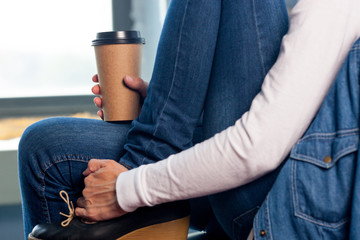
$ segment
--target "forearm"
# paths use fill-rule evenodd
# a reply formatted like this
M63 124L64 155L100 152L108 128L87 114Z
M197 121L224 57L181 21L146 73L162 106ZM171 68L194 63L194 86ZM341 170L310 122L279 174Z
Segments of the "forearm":
M290 151L292 147L305 131L318 110L346 56L353 44L359 36L360 30L360 19L355 15L359 10L359 1L353 0L344 1L336 0L301 0L293 10L291 15L289 32L283 39L281 51L278 60L266 76L261 91L255 98L249 111L238 120L235 125L218 134L212 138L194 147L155 164L143 166L120 175L117 182L117 193L120 206L127 211L131 211L141 206L148 206L170 201L206 195L227 190L247 183L276 168Z

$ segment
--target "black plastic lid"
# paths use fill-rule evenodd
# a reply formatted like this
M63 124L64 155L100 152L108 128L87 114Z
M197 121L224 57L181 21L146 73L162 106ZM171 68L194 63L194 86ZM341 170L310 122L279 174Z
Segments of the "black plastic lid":
M104 45L111 44L145 44L145 39L141 37L140 32L138 31L115 31L111 32L103 32L97 33L96 38L96 39L92 41L92 46Z

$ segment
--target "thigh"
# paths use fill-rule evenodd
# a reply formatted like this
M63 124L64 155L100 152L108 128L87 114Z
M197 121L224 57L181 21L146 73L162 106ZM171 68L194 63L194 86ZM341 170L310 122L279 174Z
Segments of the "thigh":
M61 217L59 211L66 213L68 212L67 206L59 196L59 191L64 190L69 193L70 200L76 202L77 197L79 197L83 188L83 177L82 172L86 169L88 161L93 158L119 160L121 156L127 132L129 128L129 123L115 124L105 122L98 120L71 118L53 118L38 122L27 128L22 137L19 146L19 172L24 212L24 223L26 231L30 231L33 226L41 222L60 221Z
M127 152L123 159L130 159L139 165L150 163L166 158L170 155L191 147L195 129L202 112L210 75L218 32L219 25L221 1L217 0L173 0L169 7L159 43L153 74L140 117L133 122L133 127L129 133L128 140L125 147Z
M220 24L210 81L205 104L204 115L204 137L208 138L234 124L236 120L240 118L244 112L248 111L253 99L260 91L262 83L267 72L276 61L280 48L282 36L287 32L288 26L288 18L285 3L281 0L247 0L243 1L233 0L222 0Z
M208 138L234 124L249 108L254 97L260 92L262 83L266 74L276 60L279 52L282 36L286 33L288 26L288 21L285 3L281 0L249 0L245 1L229 0L223 0L219 31L211 77L204 110L204 137ZM209 199L215 214L222 226L229 236L233 237L236 221L241 222L242 228L236 227L236 231L243 231L243 234L236 233L236 235L246 235L252 224L254 216L276 177L276 172L245 186L212 196Z

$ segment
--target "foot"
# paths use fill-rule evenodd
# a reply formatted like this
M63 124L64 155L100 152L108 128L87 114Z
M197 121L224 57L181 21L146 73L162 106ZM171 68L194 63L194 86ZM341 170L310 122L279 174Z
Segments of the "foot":
M100 239L107 240L117 239L121 240L132 239L132 240L139 239L144 240L151 239L162 240L160 239L186 240L189 223L189 206L187 201L180 201L178 202L168 203L152 207L147 207L141 208L132 213L127 214L118 218L92 224L86 223L79 218L74 218L65 228L59 223L50 223L40 224L34 227L33 231L29 235L28 240L58 240L62 239L75 240L79 240L83 239L90 240Z

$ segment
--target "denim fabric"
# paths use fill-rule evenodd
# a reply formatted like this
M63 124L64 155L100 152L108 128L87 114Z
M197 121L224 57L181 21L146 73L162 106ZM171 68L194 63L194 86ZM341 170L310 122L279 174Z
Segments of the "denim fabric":
M38 122L27 128L21 139L18 152L19 158L19 174L21 189L25 235L26 240L28 234L36 224L43 222L58 222L64 220L58 212L68 213L67 206L59 196L59 191L64 190L68 192L70 200L76 203L77 198L81 196L81 192L84 187L82 172L86 169L88 161L93 158L104 159L119 159L122 153L125 137L130 127L130 124L113 124L97 120L69 118L54 118Z
M150 84L150 90L144 105L142 114L134 121L125 146L127 152L121 160L139 165L159 160L192 146L192 138L196 124L204 107L204 137L208 138L233 124L243 113L249 109L252 99L260 90L263 79L277 58L282 37L288 31L288 21L286 7L283 0L250 0L246 1L228 0L221 1L172 1L161 37L152 80ZM260 206L276 177L276 171L251 184L228 192L210 197L210 203L218 221L229 236L233 237L235 231L240 236L245 236L250 231L253 215L242 222L247 226L239 228L233 221L250 209ZM169 49L178 49L176 51L169 55ZM176 123L170 127L171 122Z
M204 137L208 138L232 125L241 117L243 113L249 110L251 102L260 89L265 76L276 60L278 55L282 37L288 30L288 18L285 3L281 0L252 0L250 1L222 1L220 25L210 82L204 109ZM247 185L209 197L210 204L219 222L227 234L234 239L245 239L250 231L254 215L265 198L275 179L277 172L273 172Z
M131 168L163 159L172 154L191 147L196 136L195 130L201 115L204 111L204 134L207 138L234 123L249 107L252 99L259 91L263 78L276 59L279 50L281 38L287 30L287 13L283 0L173 0L170 5L160 40L153 74L141 114L131 125L127 123L110 123L94 120L63 118L57 118L41 121L31 126L24 132L19 147L19 171L24 215L25 237L35 225L42 222L59 222L62 218L58 212L67 212L67 206L58 195L60 190L66 190L74 203L80 195L83 188L83 179L82 172L87 166L88 161L93 158L119 160L124 166ZM243 236L247 234L253 218L276 176L276 172L242 188L210 197L210 202L218 220L229 236Z
M359 102L360 40L358 40L351 51L321 107L316 117L307 131L294 147L279 174L277 179L254 220L255 239L358 239L360 235L359 228L360 221L359 212L360 197L359 186L360 162L358 157L359 139Z
M170 4L160 39L152 78L150 82L149 90L142 109L141 115L132 124L125 147L127 153L121 158L127 162L131 162L133 167L164 159L170 155L191 147L194 131L202 112L209 81L218 33L221 8L221 0L174 0Z

